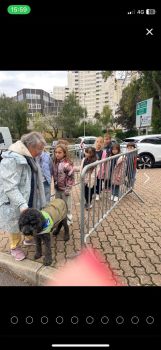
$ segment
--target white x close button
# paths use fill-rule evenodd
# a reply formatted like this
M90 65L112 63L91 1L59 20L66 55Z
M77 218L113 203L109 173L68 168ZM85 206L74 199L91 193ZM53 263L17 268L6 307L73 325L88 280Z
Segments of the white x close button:
M146 35L153 35L151 36L155 35L153 33L154 28L149 28L151 29L147 28L146 29L147 32Z

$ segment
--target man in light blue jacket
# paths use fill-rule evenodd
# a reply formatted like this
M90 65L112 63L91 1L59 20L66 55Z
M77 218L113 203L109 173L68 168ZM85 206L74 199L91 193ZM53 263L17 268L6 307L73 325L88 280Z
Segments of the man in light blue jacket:
M46 200L48 202L50 201L51 193L51 183L53 171L53 162L51 158L49 153L44 151L37 157L37 160L39 163L41 169L43 181L44 188Z
M25 259L25 255L20 247L21 239L21 234L18 227L18 220L21 213L29 207L33 207L39 209L43 208L45 206L46 202L42 178L41 169L35 159L43 150L46 143L42 135L36 131L22 136L20 141L18 141L9 147L8 151L2 153L2 159L0 163L0 230L10 234L10 243L11 255L18 261Z

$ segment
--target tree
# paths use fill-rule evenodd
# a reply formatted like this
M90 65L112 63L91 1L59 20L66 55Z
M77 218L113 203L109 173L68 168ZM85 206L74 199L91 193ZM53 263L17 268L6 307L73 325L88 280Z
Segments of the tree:
M94 116L94 117L96 120L100 120L101 116L100 113L96 112Z
M17 102L3 94L0 98L0 125L3 126L9 127L11 133L14 139L15 138L20 138L22 134L26 133L27 129L27 123L29 116L28 112L28 108L26 102Z
M117 114L118 115L117 122L126 128L132 131L135 127L136 121L136 103L137 103L143 100L148 99L153 97L153 103L152 122L153 132L161 132L161 71L139 71L141 77L137 80L130 83L128 87L123 90L122 97L120 101L120 105ZM111 75L112 71L106 71L101 74L105 80Z
M28 107L26 102L14 102L14 109L13 107L14 113L14 124L13 131L17 137L18 138L20 138L25 132L26 134L27 129L28 119L29 118L28 111Z
M152 122L153 132L161 132L161 71L142 71L142 78L141 95L142 99L147 99L153 97L153 105Z
M102 129L99 122L94 123L96 124L86 123L85 128L86 137L87 136L100 136L102 133ZM84 131L84 123L81 123L75 130L75 131L73 136L75 137L79 137L83 135Z
M44 115L44 116L40 113L35 113L34 115L34 119L33 126L34 124L34 129L40 132L47 132L53 138L57 138L57 137L59 130L60 125L59 121L59 117L54 115Z
M117 123L129 130L133 130L135 126L136 120L136 103L140 101L141 101L140 90L140 83L141 85L140 78L139 80L135 80L130 83L123 91L118 110L116 114L117 115L116 119Z
M107 106L104 106L103 111L102 111L100 120L99 120L103 127L105 127L105 128L111 125L112 121L112 110L108 107L110 106L105 105Z
M79 125L82 118L84 118L85 113L86 115L86 110L80 106L74 94L75 93L73 93L68 96L68 97L64 102L64 104L61 112L59 118L60 125L62 126L68 137L72 137L74 134L75 130Z
M161 71L142 71L140 79L132 82L128 86L128 87L123 90L122 99L121 97L120 104L118 113L118 122L128 130L132 130L135 128L136 120L136 104L139 102L153 97L152 123L153 132L161 132Z
M113 71L103 71L102 74L103 79L106 81L108 78L109 77L110 77Z

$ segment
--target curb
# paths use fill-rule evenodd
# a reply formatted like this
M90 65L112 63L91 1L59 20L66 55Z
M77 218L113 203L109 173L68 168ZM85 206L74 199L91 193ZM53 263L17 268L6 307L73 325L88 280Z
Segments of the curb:
M23 261L16 261L11 255L6 253L0 252L0 267L1 267L12 272L19 277L23 279L25 279L32 284L36 286L46 286L52 281L53 283L54 279L54 273L58 270L56 269L51 267L47 267L42 264L28 259L24 259Z

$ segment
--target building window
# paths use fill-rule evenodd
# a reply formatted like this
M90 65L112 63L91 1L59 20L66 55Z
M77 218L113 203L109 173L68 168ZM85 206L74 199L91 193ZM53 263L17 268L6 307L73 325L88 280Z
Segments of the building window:
M26 99L40 99L41 98L40 95L36 94L26 93Z
M49 97L44 95L43 96L43 100L48 102L49 101Z
M41 104L28 104L28 108L31 109L41 109Z
M22 101L23 99L23 94L19 94L21 95L18 95L18 101Z

